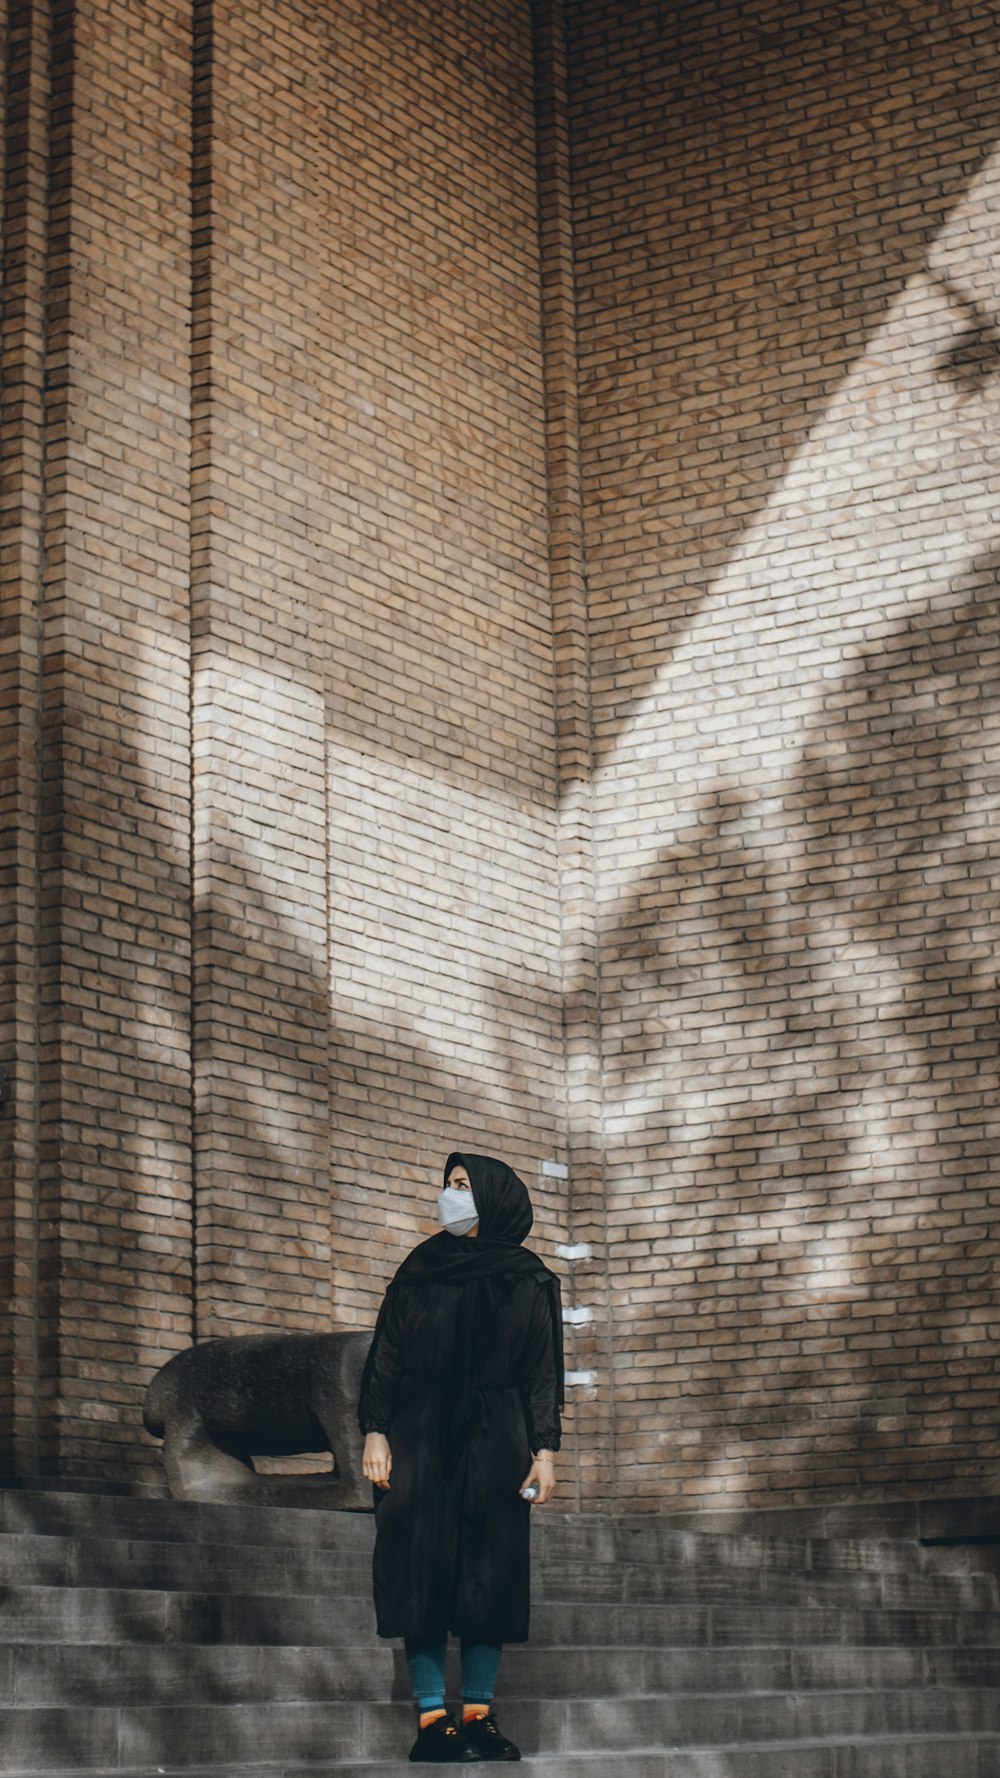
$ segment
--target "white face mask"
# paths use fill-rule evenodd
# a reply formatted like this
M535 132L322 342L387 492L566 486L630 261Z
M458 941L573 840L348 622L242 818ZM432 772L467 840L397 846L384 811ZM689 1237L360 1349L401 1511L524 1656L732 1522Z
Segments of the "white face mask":
M478 1220L478 1216L471 1189L446 1186L439 1192L437 1201L438 1219L442 1227L457 1235L465 1234L474 1227Z

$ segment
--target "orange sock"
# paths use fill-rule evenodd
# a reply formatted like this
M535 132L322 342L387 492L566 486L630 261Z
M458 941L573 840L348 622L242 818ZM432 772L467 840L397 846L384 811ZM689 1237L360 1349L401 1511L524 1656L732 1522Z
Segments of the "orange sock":
M463 1714L462 1719L463 1723L483 1717L489 1713L491 1705L477 1702L463 1705Z
M421 1729L438 1718L447 1714L445 1707L440 1707L421 1713L419 1719L419 1726Z

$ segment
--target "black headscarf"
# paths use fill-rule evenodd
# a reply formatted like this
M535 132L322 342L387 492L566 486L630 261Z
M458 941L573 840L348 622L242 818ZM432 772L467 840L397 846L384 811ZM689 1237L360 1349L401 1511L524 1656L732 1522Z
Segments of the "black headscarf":
M538 1271L540 1275L553 1276L537 1256L520 1246L533 1225L533 1213L528 1192L522 1180L506 1163L488 1156L452 1152L444 1166L444 1183L456 1166L463 1165L468 1173L479 1226L476 1237L456 1236L446 1229L417 1246L402 1263L393 1281L419 1282L429 1276L440 1282L463 1281L504 1272Z
M502 1274L532 1275L547 1287L552 1331L558 1406L564 1407L564 1371L560 1280L537 1255L521 1245L533 1225L533 1211L526 1186L509 1165L493 1157L454 1151L445 1162L444 1183L457 1165L466 1167L479 1220L476 1236L458 1236L445 1228L418 1245L399 1266L385 1293L362 1380L364 1389L392 1292L398 1284L447 1284L462 1288L457 1325L469 1335L457 1339L449 1385L449 1423L446 1442L445 1474L450 1473L463 1455L473 1414L475 1395L492 1338L493 1293L485 1281Z

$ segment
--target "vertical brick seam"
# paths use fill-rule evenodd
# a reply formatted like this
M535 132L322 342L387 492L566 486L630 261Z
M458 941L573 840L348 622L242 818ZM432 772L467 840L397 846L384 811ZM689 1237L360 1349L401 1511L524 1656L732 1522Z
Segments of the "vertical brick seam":
M196 813L195 725L197 707L195 677L198 652L205 627L201 606L208 581L211 553L212 478L211 367L212 312L211 239L212 220L213 0L192 0L191 347L190 557L189 561L191 678L189 714L190 730L190 812L189 852L192 889L190 911L191 978L190 993L192 1139L191 1144L191 1342L197 1342L205 1323L201 1300L200 1238L200 1196L204 1121L199 1093L200 1039L198 1011L202 933L205 923L200 915Z
M564 8L561 0L535 0L533 12L536 95L538 191L549 517L549 568L553 607L553 672L560 801L558 835L566 1070L569 1244L588 1244L591 1256L566 1262L565 1302L594 1317L567 1330L568 1369L596 1372L596 1384L570 1388L567 1403L578 1511L614 1496L614 1334L608 1277L603 1163L601 1027L592 800L593 786L592 724L585 554L581 489L572 203Z
M66 457L67 296L69 277L68 211L72 172L73 57L72 6L56 0L49 7L49 136L48 227L44 330L44 401L41 579L39 609L41 664L38 789L39 807L38 880L38 1023L39 1037L36 1218L37 1292L37 1468L42 1475L60 1474L63 1456L72 1452L72 1438L64 1442L64 1415L60 1396L62 1373L62 1105L63 952L62 948L65 719L60 645L64 627L58 590L64 561L55 517Z
M54 11L51 259L45 524L45 672L42 890L44 1029L41 1170L47 1441L42 1464L66 1474L131 1474L156 1458L138 1434L142 1391L155 1366L188 1339L190 1294L188 532L190 24L185 8L165 1L137 12L127 4L60 6Z
M0 1225L0 1474L31 1473L38 1470L38 1224L39 910L38 906L41 568L45 407L44 382L48 191L48 8L40 4L15 4L2 10L2 202L3 280L0 353L0 887L0 1064L8 1073L13 1099L0 1113L0 1177L4 1182Z

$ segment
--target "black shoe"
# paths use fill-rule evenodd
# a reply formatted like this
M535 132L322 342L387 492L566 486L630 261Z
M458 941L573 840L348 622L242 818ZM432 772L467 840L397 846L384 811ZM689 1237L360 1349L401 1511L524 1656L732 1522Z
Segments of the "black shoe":
M469 1739L467 1728L459 1727L452 1712L446 1712L418 1730L417 1738L409 1752L410 1762L443 1763L476 1763L484 1757Z
M462 1723L463 1730L470 1743L478 1750L480 1757L486 1760L519 1760L521 1756L518 1747L500 1732L493 1711L489 1711L486 1715Z

